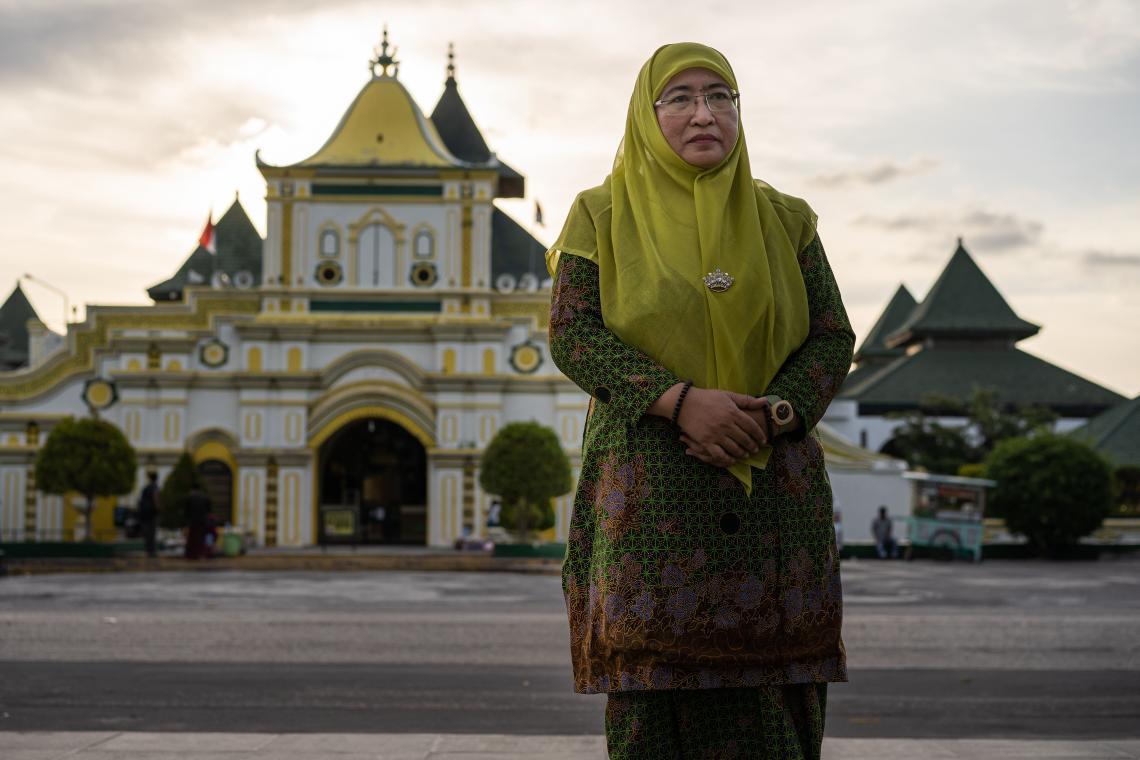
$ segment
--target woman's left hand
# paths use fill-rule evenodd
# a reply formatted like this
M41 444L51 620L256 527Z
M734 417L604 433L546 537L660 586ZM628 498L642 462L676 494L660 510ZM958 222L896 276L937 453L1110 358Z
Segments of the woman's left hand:
M756 420L763 435L762 439L757 441L758 445L763 446L769 445L771 434L771 427L768 412L768 402L766 398L725 391L738 408ZM735 457L729 454L721 447L708 447L682 432L680 439L686 446L686 453L702 462L713 466L725 468L751 457L750 453L740 457Z

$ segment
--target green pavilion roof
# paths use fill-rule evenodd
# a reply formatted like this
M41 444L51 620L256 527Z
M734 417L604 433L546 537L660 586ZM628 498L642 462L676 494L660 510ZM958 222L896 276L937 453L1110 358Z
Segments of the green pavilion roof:
M905 346L929 338L959 340L972 340L1002 338L1015 341L1035 335L1039 330L1039 326L1022 319L1017 315L971 257L960 240L950 261L926 296L902 325L884 340L888 347Z
M1117 466L1127 465L1140 466L1140 395L1130 401L1126 401L1089 420L1086 424L1070 432L1070 435L1086 441Z
M877 371L865 374L854 383L844 386L839 397L858 401L860 413L871 415L920 408L925 397L932 395L956 398L967 402L975 387L996 389L999 402L1008 405L1039 405L1049 407L1063 417L1092 417L1124 401L1121 395L1014 347L962 346L924 349L899 358Z

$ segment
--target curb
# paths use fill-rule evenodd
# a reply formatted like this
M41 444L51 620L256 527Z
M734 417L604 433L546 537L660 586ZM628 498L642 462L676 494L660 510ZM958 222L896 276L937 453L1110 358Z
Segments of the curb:
M498 558L484 555L432 554L417 556L372 555L345 556L341 555L268 555L189 560L177 557L119 557L103 559L24 559L7 561L9 576L69 573L182 572L248 571L253 572L298 571L338 572L385 571L434 572L516 572L549 575L560 575L562 560L546 558Z

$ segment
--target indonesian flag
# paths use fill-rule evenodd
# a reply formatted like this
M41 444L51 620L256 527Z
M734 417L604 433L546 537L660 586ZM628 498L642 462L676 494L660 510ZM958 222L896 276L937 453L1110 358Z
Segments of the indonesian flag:
M212 221L212 210L208 216L206 225L198 241L200 246L208 250L212 254L216 254L215 227Z

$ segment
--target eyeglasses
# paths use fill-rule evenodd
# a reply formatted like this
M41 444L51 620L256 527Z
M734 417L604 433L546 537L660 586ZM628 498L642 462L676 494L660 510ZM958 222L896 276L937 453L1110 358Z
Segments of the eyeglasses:
M709 111L713 113L723 113L732 111L737 107L739 100L739 93L735 91L718 89L696 95L682 94L666 99L655 101L653 106L661 108L664 114L670 116L690 115L696 111L699 100L703 99Z

